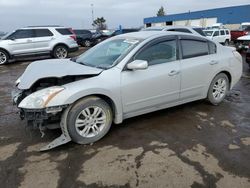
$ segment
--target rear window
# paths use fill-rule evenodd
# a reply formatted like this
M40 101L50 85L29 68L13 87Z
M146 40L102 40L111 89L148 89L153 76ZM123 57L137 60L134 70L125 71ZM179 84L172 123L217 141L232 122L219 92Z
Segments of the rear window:
M38 37L44 37L53 36L52 32L47 29L35 29L35 36Z
M71 30L66 28L60 28L56 29L56 31L63 35L72 35L73 34Z
M87 30L74 30L75 33L79 35L80 34L91 34L91 32Z
M202 36L206 36L202 29L200 28L193 28L194 30Z
M183 59L191 58L201 56L207 55L209 54L209 50L208 45L206 41L193 40L189 39L183 39L185 40L181 40L181 44L182 48Z
M229 30L226 30L226 34L229 35Z

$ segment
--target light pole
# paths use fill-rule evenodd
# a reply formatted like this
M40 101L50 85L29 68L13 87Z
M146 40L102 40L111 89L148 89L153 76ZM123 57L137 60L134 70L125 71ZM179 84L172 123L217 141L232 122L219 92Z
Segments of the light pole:
M94 22L94 4L91 4L92 18L92 25ZM94 30L94 25L93 28Z

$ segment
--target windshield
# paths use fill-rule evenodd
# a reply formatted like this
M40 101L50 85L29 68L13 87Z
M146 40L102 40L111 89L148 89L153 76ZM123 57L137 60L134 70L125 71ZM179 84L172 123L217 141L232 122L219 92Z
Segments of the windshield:
M204 31L204 32L206 35L207 36L212 36L214 31Z
M76 63L84 64L85 65L104 69L108 69L116 64L126 56L134 47L138 45L140 41L137 39L114 39L100 44L89 50L80 56L76 59L75 60Z

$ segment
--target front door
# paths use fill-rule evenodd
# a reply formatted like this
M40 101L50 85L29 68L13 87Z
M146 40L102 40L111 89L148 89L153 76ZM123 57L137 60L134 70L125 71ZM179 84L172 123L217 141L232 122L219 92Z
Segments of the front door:
M31 29L22 29L16 31L7 38L9 41L10 51L11 51L13 55L26 54L33 52L34 48L34 31Z
M180 62L177 58L177 49L176 40L165 40L149 46L136 54L133 60L146 60L150 66L145 70L139 70L135 71L129 70L124 70L121 75L121 90L122 94L123 110L125 115L131 113L138 111L143 111L149 109L157 108L168 103L175 102L179 100L180 87Z

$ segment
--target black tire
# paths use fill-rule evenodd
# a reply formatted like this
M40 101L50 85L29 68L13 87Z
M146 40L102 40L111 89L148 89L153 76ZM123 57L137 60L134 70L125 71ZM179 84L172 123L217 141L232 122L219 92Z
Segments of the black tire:
M104 136L106 135L110 128L113 120L112 112L111 108L108 103L101 99L97 97L88 97L78 101L71 109L67 117L67 127L69 134L73 141L79 144L87 144L95 142L99 140ZM95 107L99 108L103 110L102 113L105 114L105 125L104 123L102 130L99 126L99 133L91 137L84 136L80 135L80 131L85 132L84 129L89 126L90 127L94 125L95 125L96 127L97 123L86 123L88 124L84 126L83 125L82 130L78 130L81 129L76 127L76 120L79 120L79 116L83 116L83 111L89 108L93 108ZM92 134L94 134L94 130L95 129L91 128ZM90 120L85 120L88 118L84 119L82 120L84 121L88 121Z
M223 101L227 94L229 90L230 84L229 85L229 80L226 74L222 73L219 73L219 74L215 76L215 77L212 81L209 88L208 93L208 94L207 98L210 103L214 105L218 105L219 104ZM224 94L219 95L222 96L217 98L213 95L217 95L214 93L216 93L216 89L213 88L217 86L215 86L221 78L223 80L225 81L225 92L223 91Z
M91 41L87 39L88 40L84 40L83 42L83 46L86 47L91 47Z
M4 50L0 49L0 65L4 65L4 64L8 63L9 59L9 57L8 53Z
M64 45L57 45L53 50L52 54L54 58L63 59L68 57L68 48Z
M224 44L225 46L229 46L230 43L229 40L226 40Z

